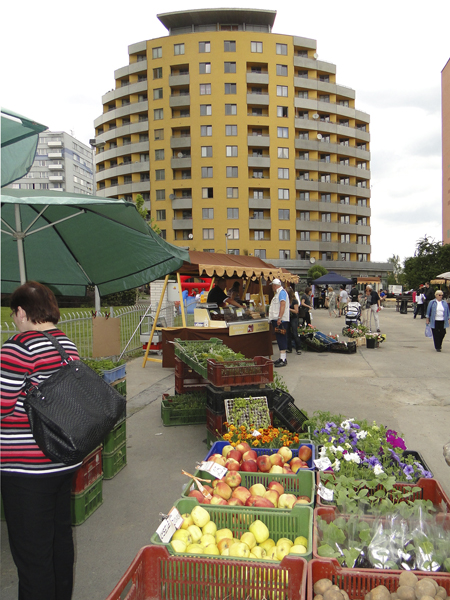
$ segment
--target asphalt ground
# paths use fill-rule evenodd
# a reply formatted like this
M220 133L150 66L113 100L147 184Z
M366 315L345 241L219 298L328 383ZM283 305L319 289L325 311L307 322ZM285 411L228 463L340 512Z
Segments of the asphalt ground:
M317 410L331 411L351 417L374 420L402 433L409 449L419 452L450 497L450 470L443 458L442 447L450 438L450 334L445 338L441 354L435 351L431 340L424 336L425 320L413 319L411 311L404 315L388 307L380 313L381 329L388 339L377 349L359 348L353 355L306 352L288 355L288 365L279 371L299 407L310 415ZM140 358L127 363L127 466L112 479L103 481L103 504L81 525L74 528L76 554L74 600L105 600L141 547L148 544L159 523L159 514L168 512L187 481L180 470L193 471L197 462L207 454L205 426L163 427L160 416L161 393L174 391L174 369L163 369L159 363L147 362L145 369ZM17 599L17 579L8 544L6 524L1 522L1 596L3 600ZM313 311L313 324L325 333L340 333L344 324L344 318L329 318L327 310ZM278 359L278 350L274 344L274 357Z

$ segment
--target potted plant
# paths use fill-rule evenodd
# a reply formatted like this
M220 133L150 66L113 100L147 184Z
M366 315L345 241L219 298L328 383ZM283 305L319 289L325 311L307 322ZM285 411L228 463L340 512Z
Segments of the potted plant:
M365 337L366 341L366 344L367 348L375 348L379 347L379 344L386 340L386 334L376 333L366 333Z

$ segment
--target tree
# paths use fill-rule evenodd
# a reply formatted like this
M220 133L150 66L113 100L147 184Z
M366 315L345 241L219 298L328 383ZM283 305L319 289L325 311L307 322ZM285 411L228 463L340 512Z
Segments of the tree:
M144 220L149 223L151 228L159 235L161 234L161 230L153 219L152 217L148 218L148 212L144 205L144 200L141 194L137 194L135 202L138 211Z
M393 254L388 260L388 262L392 264L393 270L392 272L396 283L398 283L398 278L401 273L402 273L403 269L401 264L399 255L397 255Z
M404 272L405 282L408 287L416 289L422 284L435 278L438 274L449 270L450 260L450 244L443 244L425 235L422 239L418 240L416 244L416 250L413 257L405 258L404 265Z
M314 265L308 270L307 277L309 279L314 280L328 273L328 270L324 267L320 265Z

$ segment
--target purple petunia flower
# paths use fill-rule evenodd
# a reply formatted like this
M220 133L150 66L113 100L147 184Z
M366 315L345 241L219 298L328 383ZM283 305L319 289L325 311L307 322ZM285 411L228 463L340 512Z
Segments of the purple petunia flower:
M395 453L393 449L390 449L391 455L392 458L396 461L401 464L401 462L399 456Z
M409 480L411 480L414 473L414 469L412 465L405 465L403 469L404 474L406 475L406 479Z
M386 435L386 439L389 444L395 448L399 448L403 450L406 450L406 446L404 440L400 437L399 437L397 432L393 430L387 430Z
M381 464L379 460L376 456L371 456L367 461L370 466L373 467L378 464L378 465Z
M356 429L360 429L360 426L359 425L355 423L351 423L351 428Z

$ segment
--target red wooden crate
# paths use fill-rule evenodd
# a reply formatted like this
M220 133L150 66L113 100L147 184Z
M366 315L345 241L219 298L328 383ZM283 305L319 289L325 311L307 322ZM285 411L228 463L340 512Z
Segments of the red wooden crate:
M307 572L307 600L313 600L314 596L313 587L316 582L323 578L328 578L341 589L347 592L349 596L352 600L363 600L366 594L379 585L384 585L391 593L396 591L399 585L399 578L402 571L392 570L378 570L366 569L362 570L342 568L337 561L330 559L319 559L315 558L308 563ZM440 573L429 573L414 571L419 579L431 577L441 586L445 588L448 596L450 593L450 574Z
M288 598L292 600L305 600L307 563L303 558L287 556L278 564L221 558L170 556L165 546L146 546L140 550L128 569L106 600L216 600L229 598L233 600L261 600L265 598L272 600Z
M246 360L218 362L213 359L207 359L208 376L208 380L214 385L218 387L228 386L264 384L269 383L273 381L273 361L264 357L257 356L252 360Z
M82 492L95 482L102 474L102 446L100 446L85 458L79 470L74 474L72 485L72 493L77 494Z

